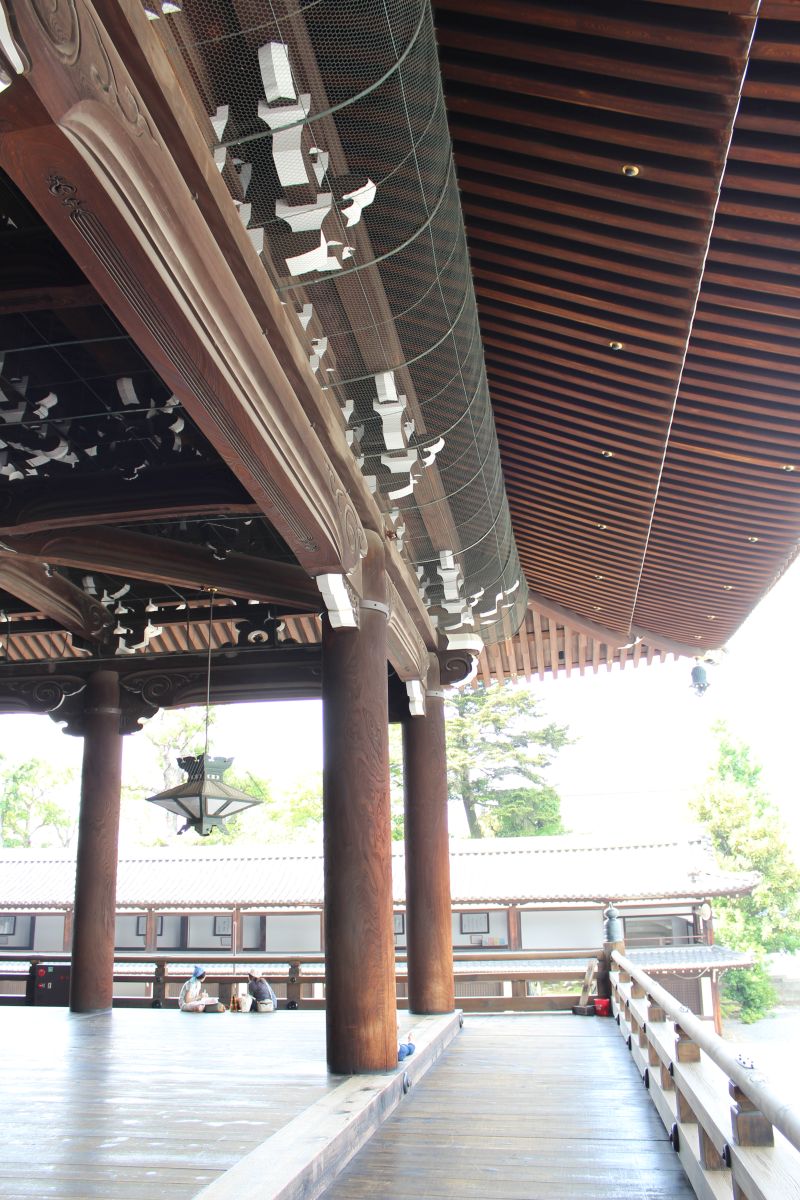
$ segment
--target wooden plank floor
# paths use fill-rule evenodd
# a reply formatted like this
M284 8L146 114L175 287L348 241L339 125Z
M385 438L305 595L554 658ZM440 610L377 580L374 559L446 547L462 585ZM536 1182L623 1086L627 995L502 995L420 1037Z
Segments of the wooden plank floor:
M72 1016L62 1009L2 1008L2 1043L0 1047L0 1199L29 1200L33 1196L77 1200L187 1200L340 1082L342 1077L328 1075L325 1062L324 1013L295 1011L270 1014L185 1015L172 1010L119 1009L101 1016Z
M613 1021L568 1015L469 1016L459 1037L325 1193L324 1200L361 1200L364 1196L386 1200L540 1200L690 1200L694 1195Z

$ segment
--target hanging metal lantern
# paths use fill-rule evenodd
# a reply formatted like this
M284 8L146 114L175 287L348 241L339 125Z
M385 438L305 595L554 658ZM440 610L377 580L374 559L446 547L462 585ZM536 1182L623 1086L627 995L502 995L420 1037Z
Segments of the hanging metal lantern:
M183 783L146 799L150 802L187 819L178 834L192 828L202 836L207 836L216 828L224 828L225 820L249 807L259 804L261 800L225 783L223 779L224 772L231 766L233 758L209 758L206 753L178 759L178 765L187 775L187 780Z
M700 663L696 663L691 672L691 685L696 695L702 696L709 686L706 669Z
M187 819L178 834L193 829L202 836L207 836L216 828L224 828L225 820L250 807L260 804L261 800L223 782L223 774L232 764L233 758L210 757L208 753L211 682L211 657L213 630L214 591L211 590L207 639L206 701L205 712L205 746L203 754L178 758L176 763L187 775L186 782L147 798L147 801Z

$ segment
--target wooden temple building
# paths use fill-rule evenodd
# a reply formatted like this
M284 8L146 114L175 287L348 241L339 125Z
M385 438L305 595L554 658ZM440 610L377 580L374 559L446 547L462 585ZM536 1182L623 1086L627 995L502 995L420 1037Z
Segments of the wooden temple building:
M402 721L405 752L408 1008L422 1017L454 1010L442 688L473 678L510 680L648 662L669 652L698 657L723 645L795 556L800 531L800 427L798 420L800 6L788 0L493 0L273 3L239 0L0 0L0 711L45 713L85 740L72 950L72 1010L91 1014L111 1005L121 746L161 706L320 695L324 705L324 848L327 1062L338 1073L384 1071L396 1065L395 962L388 787L388 721Z

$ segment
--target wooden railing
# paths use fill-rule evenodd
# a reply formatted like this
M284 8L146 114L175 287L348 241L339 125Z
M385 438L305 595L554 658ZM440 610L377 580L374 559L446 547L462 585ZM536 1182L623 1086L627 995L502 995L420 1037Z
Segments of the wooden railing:
M800 1197L800 1111L776 1093L749 1061L736 1054L735 1050L623 954L616 950L612 951L611 987L613 1011L651 1098L668 1132L696 1195L703 1200L786 1200Z
M246 980L246 970L256 964L278 993L281 1006L324 1009L324 954L285 955L254 952L231 954L193 950L160 955L138 951L116 953L114 985L142 985L142 995L124 995L115 987L114 1006L129 1007L174 1006L179 988L195 962L201 961L208 971L209 990L227 1003L236 984ZM603 951L594 948L585 950L514 951L492 950L454 952L457 1007L467 1012L517 1011L522 1012L569 1011L578 1003L587 962L603 961ZM0 953L0 1004L24 1004L24 986L30 963L69 963L70 953L35 954L30 951ZM398 952L396 967L399 1006L403 1007L407 982L406 956ZM574 991L551 991L553 984L574 985ZM537 969L538 962L558 962L558 968ZM546 989L542 994L534 994L531 985L540 984Z

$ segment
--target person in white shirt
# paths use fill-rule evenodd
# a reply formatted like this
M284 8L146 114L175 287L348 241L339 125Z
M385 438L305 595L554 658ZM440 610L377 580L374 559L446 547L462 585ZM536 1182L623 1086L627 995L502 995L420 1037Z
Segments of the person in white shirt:
M204 982L206 973L204 969L198 965L193 968L192 976L182 986L179 996L179 1007L182 1012L226 1012L225 1006L211 998L205 990Z

